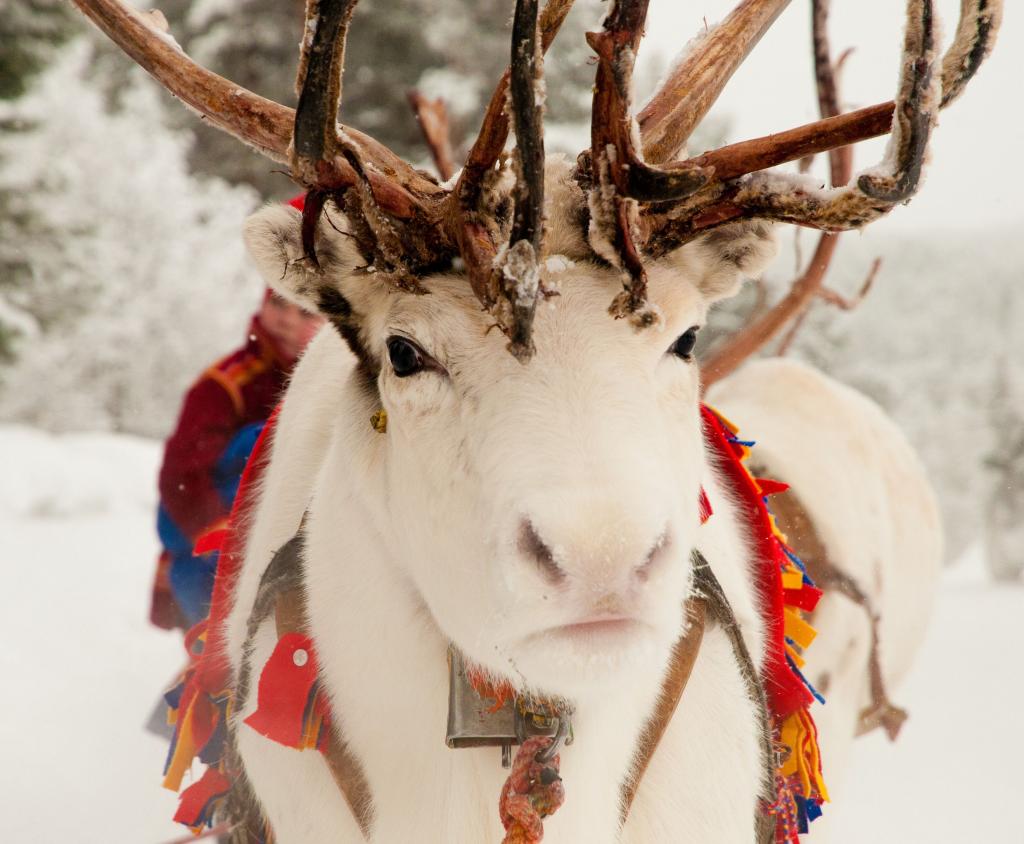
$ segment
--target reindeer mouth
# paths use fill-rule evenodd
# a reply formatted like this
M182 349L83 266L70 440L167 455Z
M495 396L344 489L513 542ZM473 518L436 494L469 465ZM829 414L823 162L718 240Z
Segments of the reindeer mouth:
M533 635L529 639L545 641L558 641L583 645L610 645L614 643L625 643L653 630L650 626L631 616L623 615L606 615L587 618L571 623L548 628Z
M635 626L640 623L633 618L628 616L601 616L587 619L560 627L555 629L568 633L605 632L614 632Z

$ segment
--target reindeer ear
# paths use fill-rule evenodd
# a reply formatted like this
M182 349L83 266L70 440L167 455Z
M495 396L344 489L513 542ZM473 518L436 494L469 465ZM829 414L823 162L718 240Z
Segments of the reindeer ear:
M353 274L354 270L365 263L356 249L351 236L336 229L322 218L317 230L316 247L319 269L305 259L301 239L301 215L295 208L274 204L265 207L248 218L243 231L245 243L265 282L284 298L310 311L317 312L331 319L350 316L351 310L341 289L341 282Z
M726 225L712 231L697 241L678 250L679 258L687 257L692 261L688 268L694 273L694 282L709 302L733 296L737 293L743 281L749 278L757 278L777 253L777 245L771 225L762 221L753 221Z
M378 369L378 362L370 350L364 333L366 318L379 294L380 283L358 270L367 263L357 249L353 237L344 231L344 218L334 213L329 221L325 212L318 225L315 243L319 269L305 259L301 239L301 214L293 208L275 204L266 207L249 217L245 224L243 234L248 249L266 283L284 298L309 311L318 312L332 322L355 354L373 375Z

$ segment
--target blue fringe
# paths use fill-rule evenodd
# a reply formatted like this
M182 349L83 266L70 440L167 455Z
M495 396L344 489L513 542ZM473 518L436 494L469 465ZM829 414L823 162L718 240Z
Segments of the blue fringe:
M225 707L221 709L219 717L213 733L208 741L198 752L198 759L205 764L215 766L221 761L227 737L227 731Z
M807 806L808 802L806 798L798 795L794 795L794 800L797 810L797 815L798 833L805 834L809 832L809 824Z
M752 440L742 440L734 436L730 435L727 437L727 441L734 444L738 444L750 448L754 447L756 445L756 441Z
M786 654L786 660L790 668L794 673L803 683L808 690L819 703L823 705L826 703L825 699L813 686L802 673L788 654Z
M185 686L185 680L183 679L177 684L164 693L164 700L170 709L178 709Z

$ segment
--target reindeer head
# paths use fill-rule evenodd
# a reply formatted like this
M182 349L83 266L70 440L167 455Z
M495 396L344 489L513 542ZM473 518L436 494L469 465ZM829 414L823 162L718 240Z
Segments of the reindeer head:
M569 10L572 0L516 0L511 65L493 95L479 135L454 186L442 186L363 134L336 124L345 38L356 0L309 0L296 112L254 96L193 64L154 29L153 21L111 0L74 1L174 93L226 130L292 168L293 177L308 189L305 211L268 208L249 221L246 239L266 278L287 296L327 315L360 360L354 375L366 403L388 410L388 435L378 440L388 538L441 627L479 663L507 675L511 666L540 687L609 676L591 669L597 652L613 663L665 650L677 635L697 525L702 448L698 422L699 377L689 351L711 303L733 292L742 276L755 273L772 252L766 221L786 221L831 232L863 226L910 198L918 187L929 136L939 109L958 95L992 44L1002 10L998 0L964 0L955 43L944 60L938 53L932 0L908 0L903 69L895 101L673 163L731 75L789 0L743 0L723 23L701 38L636 120L630 106L631 76L648 0L616 0L589 42L598 56L590 148L574 163L544 160L541 59ZM881 165L830 191L765 168L892 131L889 153ZM816 22L823 23L827 4L815 0ZM510 155L503 152L511 130L518 142Z
M405 292L366 263L346 217L327 209L315 235L318 270L304 258L298 211L277 205L266 208L247 223L246 239L267 280L283 294L332 318L361 358L350 385L367 397L350 405L356 428L368 433L371 406L387 410L386 436L368 435L383 485L366 485L389 545L444 632L477 664L538 687L565 691L567 682L610 678L609 667L663 659L681 629L680 607L691 577L688 559L696 537L702 462L698 412L699 376L692 354L693 342L712 302L735 291L743 275L753 273L775 252L768 226L758 222L725 227L647 266L649 298L659 324L644 331L607 315L608 304L622 288L620 273L592 253L577 223L585 199L566 160L553 160L548 167L548 234L537 264L541 284L555 294L539 305L533 320L533 354L526 364L506 352L507 341L459 272L437 273L418 279L418 292ZM339 464L332 469L343 477L353 469Z

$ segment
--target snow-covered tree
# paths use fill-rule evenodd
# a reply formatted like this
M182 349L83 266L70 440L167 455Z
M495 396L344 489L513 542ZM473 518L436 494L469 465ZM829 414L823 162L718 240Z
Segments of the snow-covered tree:
M43 69L74 29L70 8L60 0L0 0L0 101L15 99L23 95L37 73ZM43 221L31 218L8 188L0 182L0 363L12 360L14 339L18 330L25 331L29 325L12 309L3 307L3 292L24 284L30 273L23 259L20 244L46 227ZM0 120L0 136L23 132L27 127L15 118L6 117Z
M1019 366L1024 359L1024 343L1011 326L1020 326L1024 320L1024 308L1010 296L1006 294L1001 314L1007 349L997 360L992 385L989 407L992 443L985 460L985 480L987 488L984 517L985 558L994 577L1001 580L1016 580L1024 571L1024 375Z
M241 222L258 202L251 190L231 187L219 180L191 176L186 165L191 133L167 129L165 107L152 84L133 72L114 110L89 77L93 49L85 39L72 43L20 100L0 105L0 121L21 131L0 134L0 186L8 204L1 217L4 265L19 269L0 289L0 318L18 359L0 369L0 416L53 428L107 428L152 434L164 432L172 422L182 390L198 371L241 339L247 314L258 299L259 283L246 264L240 234ZM18 223L27 218L34 222L27 230Z
M0 99L11 99L22 95L36 73L43 69L51 59L55 50L67 39L75 28L70 6L62 0L0 0L0 92Z

